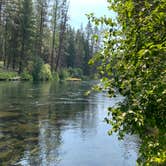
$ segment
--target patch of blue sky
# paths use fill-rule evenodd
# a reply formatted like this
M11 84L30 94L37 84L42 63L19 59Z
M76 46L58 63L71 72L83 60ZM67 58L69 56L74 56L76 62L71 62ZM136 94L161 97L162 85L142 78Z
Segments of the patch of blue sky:
M115 13L109 10L108 9L108 5L107 0L70 0L69 15L70 19L69 22L75 29L80 28L81 24L85 27L88 21L88 20L85 14L94 13L95 16L100 17L105 15L110 17L114 18L116 17Z

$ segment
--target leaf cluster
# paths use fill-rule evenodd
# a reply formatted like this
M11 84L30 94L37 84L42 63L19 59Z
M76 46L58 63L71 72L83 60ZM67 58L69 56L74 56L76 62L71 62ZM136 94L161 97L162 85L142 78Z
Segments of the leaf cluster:
M116 87L121 94L125 97L125 101L120 104L118 108L109 108L109 114L113 115L106 118L106 120L112 127L109 133L118 132L121 139L127 133L139 135L142 141L140 149L140 156L138 160L139 164L142 163L146 165L150 164L166 162L166 137L165 133L166 125L166 52L166 17L165 13L166 9L166 1L162 0L157 0L153 1L147 0L143 1L133 0L109 0L109 8L118 13L117 21L114 23L112 19L108 18L95 19L95 17L91 16L92 19L95 23L99 21L109 26L109 31L106 32L104 42L104 48L91 60L91 64L95 63L95 61L99 61L100 63L98 70L102 78L103 85L102 88L107 89L110 96L115 96L117 92L113 90Z

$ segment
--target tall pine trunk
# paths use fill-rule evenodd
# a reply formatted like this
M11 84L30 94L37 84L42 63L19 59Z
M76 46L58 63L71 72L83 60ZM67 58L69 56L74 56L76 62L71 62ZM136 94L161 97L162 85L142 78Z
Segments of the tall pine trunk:
M55 9L54 13L53 18L54 16L53 25L53 29L52 42L51 57L51 71L55 70L54 69L54 61L55 47L55 37L57 22L57 18L58 4L58 0L55 0L55 7L54 11Z

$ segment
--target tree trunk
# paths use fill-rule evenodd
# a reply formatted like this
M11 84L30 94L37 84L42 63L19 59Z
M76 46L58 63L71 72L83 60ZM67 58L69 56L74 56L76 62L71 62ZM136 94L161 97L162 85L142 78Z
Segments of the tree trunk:
M7 67L7 16L6 18L5 27L5 31L4 44L4 66Z
M54 59L55 45L55 36L57 21L57 12L58 4L58 0L55 1L56 5L55 3L55 7L54 11L55 9L54 16L54 20L53 25L54 23L53 28L52 44L51 57L51 71L55 70L54 69Z
M64 0L62 4L62 7L61 16L62 14L61 18L60 29L59 42L58 55L57 53L56 64L55 69L57 72L59 65L60 59L62 55L62 50L65 34L67 21L68 7L66 0Z

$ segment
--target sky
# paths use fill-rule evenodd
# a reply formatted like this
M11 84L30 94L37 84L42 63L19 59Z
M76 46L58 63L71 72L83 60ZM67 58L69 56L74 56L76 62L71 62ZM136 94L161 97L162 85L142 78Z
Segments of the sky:
M85 27L87 23L87 17L84 15L90 13L94 13L95 15L95 16L99 17L105 15L113 16L113 14L112 12L108 10L107 6L108 6L107 0L70 0L70 6L69 10L70 22L73 27L78 28L79 28L82 23Z

